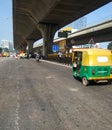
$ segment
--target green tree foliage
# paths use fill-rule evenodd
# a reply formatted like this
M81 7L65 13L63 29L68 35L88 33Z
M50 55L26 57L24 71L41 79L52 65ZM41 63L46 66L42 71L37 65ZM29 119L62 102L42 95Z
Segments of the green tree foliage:
M110 49L112 49L112 42L109 43L107 48Z

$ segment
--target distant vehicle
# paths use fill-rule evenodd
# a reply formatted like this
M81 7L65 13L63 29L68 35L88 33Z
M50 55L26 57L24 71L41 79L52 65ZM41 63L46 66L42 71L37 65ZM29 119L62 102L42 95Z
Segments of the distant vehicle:
M110 82L108 83L112 82L112 54L110 50L102 49L90 48L92 49L87 48L89 49L73 49L72 54L72 73L75 78L79 78L82 79L82 82L84 86L87 86L88 85L90 81L101 82Z
M0 47L0 57L9 57L10 56L10 52L8 48L4 48Z
M39 62L40 58L40 54L37 53L36 56L36 61Z
M8 48L2 48L2 56L5 57L9 57L10 56L10 52Z
M18 57L21 59L25 59L27 56L27 54L23 52L20 52L20 54L18 54Z

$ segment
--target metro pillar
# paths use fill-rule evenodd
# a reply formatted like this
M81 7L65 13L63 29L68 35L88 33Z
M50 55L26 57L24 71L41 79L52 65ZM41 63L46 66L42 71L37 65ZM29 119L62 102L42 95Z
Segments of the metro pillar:
M32 40L27 40L28 53L28 58L30 53L31 55L33 52L33 45L34 41Z
M26 52L26 45L23 45L21 48L22 51L25 52Z
M46 59L47 58L47 54L52 53L52 45L54 37L54 35L56 31L58 28L58 26L57 25L49 24L38 24L38 27L42 35L43 39L43 55Z

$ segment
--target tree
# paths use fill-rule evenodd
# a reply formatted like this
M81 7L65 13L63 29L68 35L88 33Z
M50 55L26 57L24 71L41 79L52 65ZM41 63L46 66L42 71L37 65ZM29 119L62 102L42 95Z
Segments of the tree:
M112 42L110 42L107 47L107 49L112 49Z

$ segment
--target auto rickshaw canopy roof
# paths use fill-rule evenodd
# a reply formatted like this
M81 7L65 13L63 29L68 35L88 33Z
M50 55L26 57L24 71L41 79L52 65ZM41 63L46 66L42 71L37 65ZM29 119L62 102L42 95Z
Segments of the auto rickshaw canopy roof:
M83 53L82 56L82 62L81 60L82 64L82 65L91 66L112 66L112 54L110 50L105 49L91 48L77 48L79 49L74 48L72 51L72 53L78 52L82 52ZM74 61L73 58L74 60L74 55L73 53L72 61Z

